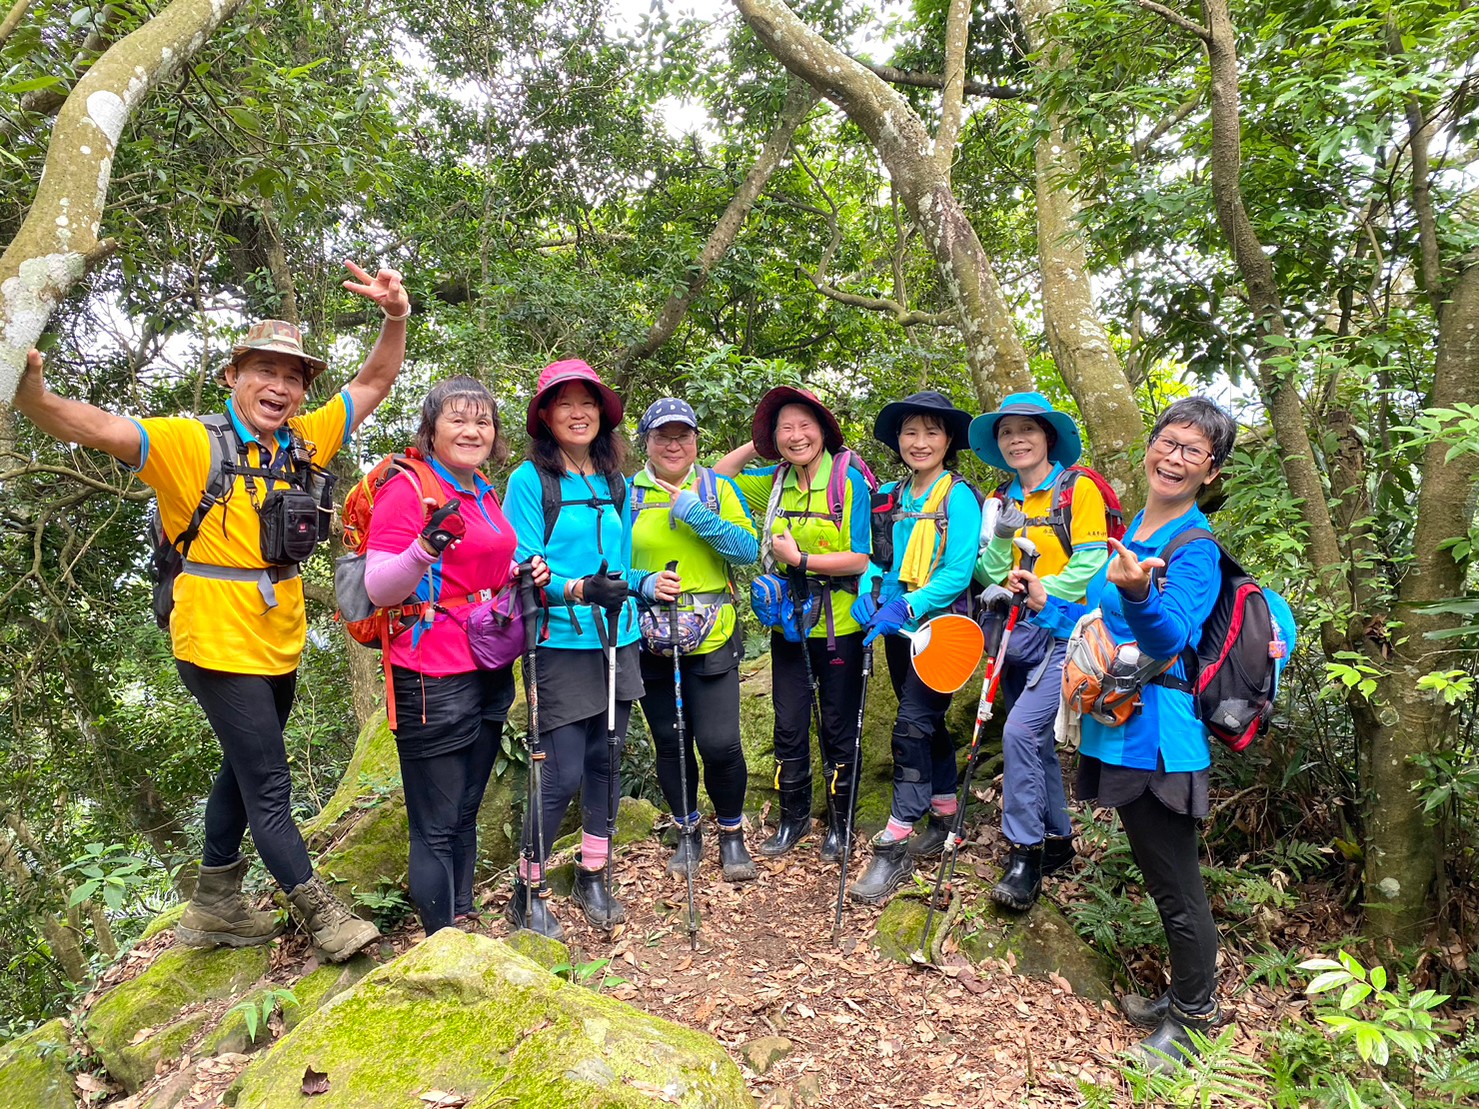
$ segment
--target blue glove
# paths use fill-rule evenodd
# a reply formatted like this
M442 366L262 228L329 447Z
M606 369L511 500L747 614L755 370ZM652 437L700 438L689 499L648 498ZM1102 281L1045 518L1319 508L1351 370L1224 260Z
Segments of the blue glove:
M878 603L870 593L860 593L850 607L851 616L859 624L865 626L869 624L879 607Z
M687 522L690 514L703 503L693 490L683 489L673 498L671 512L673 518L680 522Z
M884 605L875 612L868 624L868 632L864 640L864 646L870 645L878 636L897 633L913 616L904 597L898 597Z

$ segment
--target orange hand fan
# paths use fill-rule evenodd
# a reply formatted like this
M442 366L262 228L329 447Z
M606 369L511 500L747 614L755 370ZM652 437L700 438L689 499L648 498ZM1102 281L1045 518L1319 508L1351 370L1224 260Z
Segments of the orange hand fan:
M932 619L910 635L912 664L917 675L924 684L937 692L950 694L962 687L973 675L984 652L984 634L975 620L961 614L947 614Z

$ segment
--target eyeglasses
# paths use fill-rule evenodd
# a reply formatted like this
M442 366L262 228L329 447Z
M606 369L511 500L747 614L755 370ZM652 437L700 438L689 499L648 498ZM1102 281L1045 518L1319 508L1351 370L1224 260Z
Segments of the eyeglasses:
M655 447L662 448L674 445L686 445L696 441L696 432L690 429L673 434L665 434L654 432L650 434L650 440Z
M1194 444L1182 443L1163 434L1156 434L1149 441L1149 446L1158 453L1169 456L1179 451L1184 461L1190 466L1199 466L1211 458L1213 454L1206 449Z

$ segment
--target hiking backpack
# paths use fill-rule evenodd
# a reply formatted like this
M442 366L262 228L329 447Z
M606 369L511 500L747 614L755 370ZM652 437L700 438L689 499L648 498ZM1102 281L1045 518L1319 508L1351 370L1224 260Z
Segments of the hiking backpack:
M1117 493L1107 479L1089 466L1075 465L1063 469L1054 481L1050 494L1050 510L1047 516L1028 518L1024 527L1050 527L1066 553L1072 555L1072 500L1078 477L1083 476L1092 481L1102 496L1105 506L1108 538L1120 540L1127 532L1122 505ZM1011 480L1000 484L993 495L1004 503L1008 502Z
M1288 604L1273 591L1262 588L1205 528L1188 528L1174 537L1160 554L1168 566L1176 551L1194 540L1209 540L1218 545L1220 584L1213 610L1203 627L1199 642L1183 655L1198 716L1211 734L1235 753L1242 751L1269 730L1280 674L1295 644L1296 631Z
M541 469L536 468L541 483L542 503L544 518L544 542L547 548L562 508L568 505L583 505L599 512L602 507L609 504L619 512L627 496L625 480L618 472L605 475L609 493L608 498L601 498L593 493L591 496L572 500L564 499L560 477L546 473Z
M979 506L984 504L985 495L960 475L953 473L951 491L937 512L905 512L900 508L898 491L901 481L892 482L872 494L870 517L872 541L871 559L878 567L886 572L892 568L894 555L893 544L893 526L902 519L934 520L940 536L937 558L942 555L949 527L948 502L955 485L963 485L970 490Z
M289 428L288 470L280 472L245 465L245 449L228 414L216 413L196 418L207 430L209 457L205 489L185 528L173 538L165 533L157 501L151 506L146 531L151 545L152 610L159 628L168 631L174 603L174 583L183 570L191 548L210 510L228 497L237 476L264 480L270 490L259 507L252 492L252 504L260 514L270 498L282 492L271 489L270 482L285 482L296 497L313 503L301 503L285 524L301 534L278 536L279 542L290 542L308 555L315 544L327 538L335 476L312 464L309 451L297 431ZM287 564L282 560L275 560L274 565Z

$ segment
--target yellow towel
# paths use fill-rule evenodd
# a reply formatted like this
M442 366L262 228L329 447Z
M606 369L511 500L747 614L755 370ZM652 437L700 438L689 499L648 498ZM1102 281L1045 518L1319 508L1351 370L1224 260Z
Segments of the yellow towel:
M917 519L911 533L900 565L899 582L917 587L922 586L927 582L943 552L943 543L938 554L935 549L939 531L935 519ZM940 511L953 485L953 476L947 473L939 480L921 508L920 513L936 513Z

